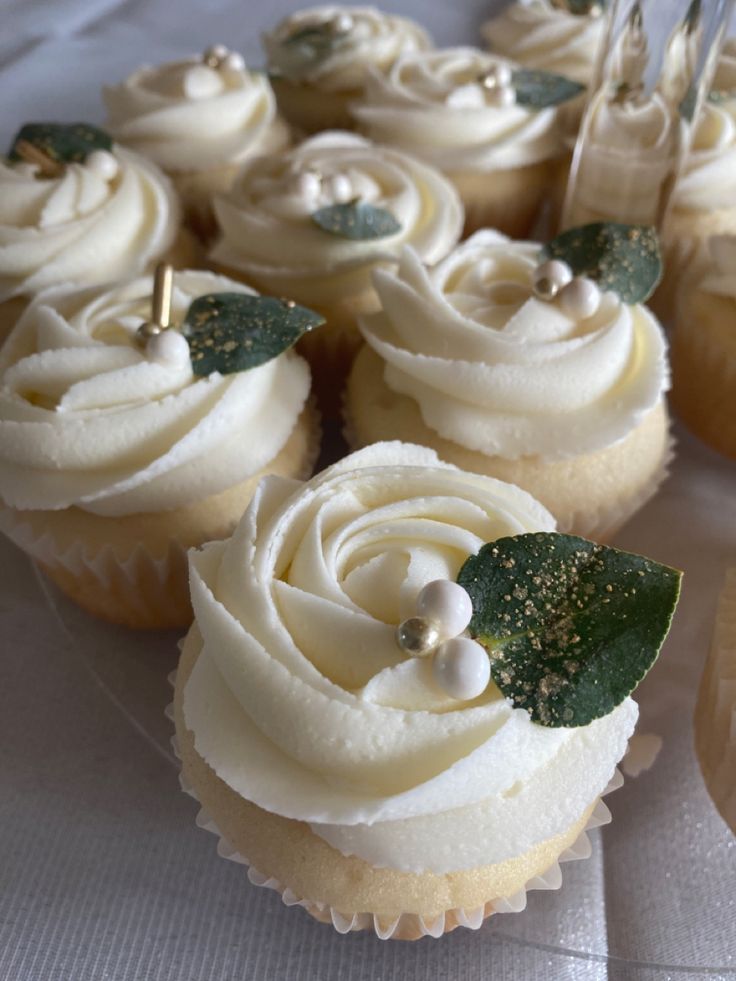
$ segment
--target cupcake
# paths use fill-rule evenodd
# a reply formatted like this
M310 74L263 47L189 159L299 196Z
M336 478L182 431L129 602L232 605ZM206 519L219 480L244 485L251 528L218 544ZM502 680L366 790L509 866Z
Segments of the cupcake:
M388 74L371 74L365 97L352 107L360 130L376 141L403 149L443 171L457 188L466 210L466 234L481 227L493 227L516 238L528 233L548 189L555 160L564 150L556 105L580 92L580 86L557 76L516 68L512 63L474 48L454 48L407 54L398 59Z
M663 231L663 244L665 263L665 277L654 298L653 306L662 320L671 321L676 314L676 292L696 253L711 236L736 235L736 38L726 44L718 66L712 92L703 105L695 123L692 144L676 186Z
M210 255L217 267L265 292L286 295L320 312L327 320L326 326L304 338L302 350L311 363L317 389L326 407L336 404L344 377L361 339L355 322L358 314L377 309L377 298L371 282L372 270L395 263L402 245L410 243L424 261L432 265L447 254L460 238L463 220L462 207L453 186L436 170L394 149L374 145L362 138L346 133L327 133L307 140L291 152L258 159L246 164L229 193L215 198L215 210L222 234Z
M482 36L494 53L508 58L526 67L537 68L563 75L587 86L591 82L598 50L603 37L605 20L601 15L604 4L592 0L564 0L557 2L550 0L513 0L497 15L485 22L481 28Z
M727 571L725 584L720 597L710 652L703 671L695 714L695 748L707 788L719 812L734 833L736 833L736 569L732 568Z
M694 433L718 451L736 459L736 426L731 413L723 409L733 405L736 398L736 337L733 330L736 317L736 235L711 238L707 245L700 248L679 291L672 342L672 358L673 380L672 403L677 412Z
M116 139L152 160L170 176L182 199L191 224L202 237L207 238L213 232L212 194L227 191L241 163L251 156L278 151L289 144L289 129L277 115L275 99L266 75L248 70L241 55L216 44L201 55L153 67L141 67L119 85L104 88L103 95L108 115L108 128Z
M174 714L183 785L204 807L199 821L221 835L220 853L248 863L250 880L279 889L287 902L344 931L366 928L400 940L439 935L461 925L477 927L494 911L523 908L525 886L536 876L559 874L556 863L578 841L614 774L636 724L637 706L628 696L655 658L677 598L678 574L640 558L551 532L553 519L534 499L516 487L443 464L426 448L388 442L351 455L303 486L272 477L263 481L232 538L189 553L195 622L187 636L175 682Z
M169 181L156 165L138 154L112 143L105 132L84 124L30 124L22 128L14 140L7 160L0 160L0 335L7 334L27 302L40 291L59 285L87 286L141 273L165 257L176 264L189 262L197 255L193 239L181 229L181 206Z
M284 348L304 325L318 324L321 318L292 304L260 297L241 285L206 271L177 272L171 298L173 322L182 328L161 330L149 324L152 289L151 276L84 290L58 289L44 293L27 308L0 354L0 528L35 560L66 594L94 614L131 627L184 627L191 622L185 553L188 547L230 534L264 472L302 478L312 471L320 428L308 401L311 374L303 358Z
M402 53L426 50L432 47L431 39L419 25L406 18L382 12L372 7L320 6L299 11L282 20L273 31L262 36L271 78L281 112L294 126L307 133L328 129L351 128L352 122L349 105L363 96L368 69L385 74Z
M592 253L605 233L596 226L585 231L588 265L570 244L570 232L540 252L540 244L511 241L490 230L478 232L429 272L408 249L396 273L380 272L374 277L383 310L360 321L366 345L357 358L347 386L345 402L348 441L357 447L392 437L433 447L443 459L466 469L504 479L529 491L553 513L561 530L601 539L609 536L656 491L665 474L671 448L664 394L669 382L663 332L647 308L614 292L618 274L629 283L634 261L622 253L619 271L604 258L622 226L616 226L597 261Z

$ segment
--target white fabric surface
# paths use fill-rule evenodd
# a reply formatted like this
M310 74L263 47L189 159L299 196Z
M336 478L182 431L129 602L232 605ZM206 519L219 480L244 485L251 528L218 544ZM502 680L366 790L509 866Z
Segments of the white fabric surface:
M58 596L7 541L0 548L0 981L224 981L228 979L343 981L582 979L655 981L692 976L736 978L736 840L721 821L705 792L692 749L691 713L723 575L736 556L736 464L725 461L682 432L674 473L660 494L619 536L618 544L686 569L684 592L672 637L655 669L640 690L641 731L663 735L665 745L653 769L608 798L614 823L594 838L593 858L565 866L561 891L531 894L526 913L493 918L477 933L460 930L438 942L428 939L413 945L381 942L370 936L342 937L248 883L242 868L216 857L213 839L194 827L195 804L179 791L163 708L171 696L165 678L176 662L175 636L133 634L94 622ZM160 0L0 0L0 138L8 142L18 124L27 119L102 119L99 84L118 79L146 60L165 60L223 39L259 65L258 33L297 5L287 0L166 4ZM392 7L423 20L442 44L472 41L492 4L489 0L397 0Z

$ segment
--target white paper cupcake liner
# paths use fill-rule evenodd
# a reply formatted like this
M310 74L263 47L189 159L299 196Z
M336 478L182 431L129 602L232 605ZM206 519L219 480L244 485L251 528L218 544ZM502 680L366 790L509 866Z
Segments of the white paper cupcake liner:
M736 567L727 571L725 584L720 596L711 648L704 668L695 711L695 746L704 780L709 793L720 814L732 830L736 833Z
M561 863L586 859L593 853L588 831L611 823L611 812L601 798L623 786L624 779L617 767L610 782L597 801L582 833L542 874L531 878L515 895L492 900L475 909L456 908L446 911L433 919L426 919L419 914L405 913L390 920L371 913L346 914L325 903L297 896L289 887L275 878L261 872L228 842L212 817L201 804L194 788L181 769L179 776L180 788L201 805L194 822L198 827L218 837L217 852L220 857L247 866L248 879L252 884L277 892L286 906L300 906L321 922L330 923L339 934L371 929L379 939L418 939L425 936L437 938L457 927L475 930L479 929L487 917L494 913L516 913L524 910L527 903L527 892L534 890L558 890L562 884ZM175 734L170 741L177 760L181 761L177 738ZM173 702L165 710L165 716L174 721ZM176 670L167 677L173 688L176 681Z

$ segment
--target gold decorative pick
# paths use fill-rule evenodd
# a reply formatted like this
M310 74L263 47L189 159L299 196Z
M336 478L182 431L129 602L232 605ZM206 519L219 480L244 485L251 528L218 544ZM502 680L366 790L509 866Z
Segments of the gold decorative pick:
M169 327L171 314L171 302L173 286L173 267L168 263L162 263L157 264L154 275L152 302L152 317L150 321L146 321L138 328L137 335L139 343L144 344L151 338Z
M40 169L39 177L54 178L60 176L64 170L64 164L54 159L42 149L28 140L24 139L17 142L14 149L24 162L36 165Z

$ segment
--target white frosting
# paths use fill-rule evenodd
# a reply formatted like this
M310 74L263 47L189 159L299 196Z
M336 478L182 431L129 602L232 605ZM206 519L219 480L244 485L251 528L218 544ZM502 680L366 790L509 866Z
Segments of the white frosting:
M534 110L515 104L504 106L493 105L494 94L479 84L479 78L497 66L510 64L504 60L468 46L403 55L387 74L372 73L367 82L365 98L351 107L361 129L377 141L402 148L446 171L484 171L514 168L547 160L562 151L561 139L557 129L557 109Z
M395 150L375 145L350 133L330 132L311 138L287 154L257 159L246 165L228 195L215 198L215 210L223 235L211 254L216 261L260 276L275 274L313 277L320 282L347 270L368 270L380 262L394 261L403 244L411 244L425 261L432 264L444 256L460 238L464 216L457 193L446 179L430 167ZM326 204L345 202L356 197L390 211L402 226L396 234L381 239L354 241L327 233L312 222L310 214Z
M669 381L663 334L652 314L642 305L628 306L612 293L604 293L598 311L590 318L574 317L559 304L538 299L531 288L541 246L531 243L513 242L493 231L480 231L428 272L407 249L396 274L376 272L375 283L383 311L361 319L360 328L367 342L385 362L384 380L391 389L415 400L426 424L442 437L475 451L513 459L528 455L553 460L595 451L624 438L659 401Z
M380 11L372 7L350 7L330 5L310 8L296 12L280 22L274 31L263 36L263 42L271 69L282 72L292 80L306 82L328 92L350 92L362 89L368 68L385 73L400 55L406 52L425 50L432 47L432 42L425 30L409 19ZM324 24L337 19L345 20L346 30L337 33L325 55L315 62L298 64L289 55L289 48L283 44L288 38L308 27Z
M79 163L67 164L60 177L36 179L34 167L25 163L9 164L0 159L0 301L16 295L29 295L58 284L92 285L139 273L171 247L180 226L180 207L170 183L156 165L135 153L116 146L113 152L119 166L116 174L110 181L94 167Z
M307 364L292 351L247 372L196 378L189 359L153 359L137 346L134 332L150 315L152 279L147 276L117 285L80 291L60 290L44 293L27 309L0 354L0 498L14 508L54 510L73 506L107 516L162 511L186 505L240 483L267 465L285 444L308 395L310 382ZM171 323L181 323L192 300L208 292L253 292L230 280L205 272L184 271L175 273Z
M382 443L353 454L306 484L269 477L262 482L232 539L190 553L192 599L203 646L184 691L184 716L198 753L236 793L270 812L310 823L313 831L345 853L358 855L378 866L439 873L503 861L568 828L604 789L634 727L638 709L630 698L606 717L579 729L545 728L503 699L493 684L474 702L456 701L436 686L427 660L405 658L395 640L395 624L414 611L418 592L433 578L455 578L462 563L485 542L501 536L553 528L553 519L534 499L516 487L440 463L432 450L399 443Z
M139 69L118 86L104 88L103 95L109 118L109 128L117 139L143 153L167 171L200 171L237 163L256 153L270 152L286 145L288 137L285 127L276 121L275 99L266 75L224 64L220 67L208 67L199 56L185 60Z
M605 18L600 16L577 15L555 6L547 0L516 0L507 5L501 13L484 24L480 31L493 51L526 66L562 74L583 84L589 84L605 25Z
M698 290L711 293L736 300L736 235L724 235L720 236L711 236L698 250L692 264L693 268L692 279Z
M695 211L710 211L736 207L736 99L720 104L705 103L698 118L691 148L675 191L674 202L675 207Z
M668 178L676 168L676 131L673 127L671 107L659 92L640 102L630 100L619 102L609 99L602 90L595 97L587 112L586 121L588 128L584 150L580 158L575 187L575 204L585 221L602 220L615 220L646 224L658 222L660 205ZM575 211L572 220L577 223L579 214Z

